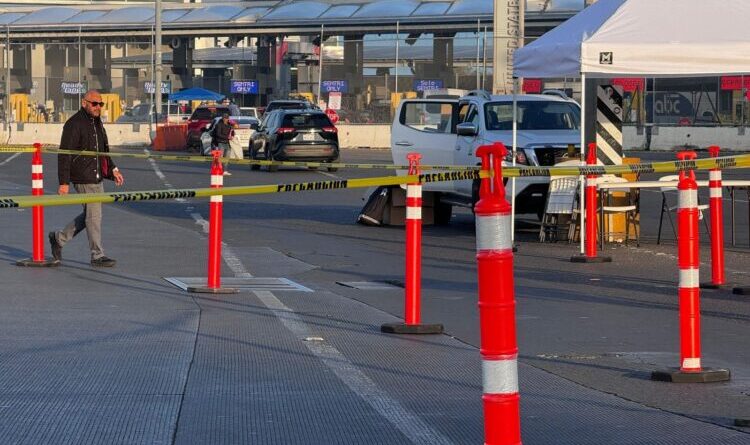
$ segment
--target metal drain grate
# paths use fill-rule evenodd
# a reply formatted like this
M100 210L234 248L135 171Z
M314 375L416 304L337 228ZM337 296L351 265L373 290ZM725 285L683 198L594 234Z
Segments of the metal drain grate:
M355 282L342 282L338 281L337 284L347 287L363 290L391 290L400 289L404 287L399 283L383 282L374 281L374 282L367 281Z
M285 278L272 278L252 277L248 278L230 277L221 277L221 283L223 287L234 288L243 291L289 291L312 292L312 290L300 284ZM164 277L166 281L186 291L188 287L194 287L205 286L207 281L205 277Z

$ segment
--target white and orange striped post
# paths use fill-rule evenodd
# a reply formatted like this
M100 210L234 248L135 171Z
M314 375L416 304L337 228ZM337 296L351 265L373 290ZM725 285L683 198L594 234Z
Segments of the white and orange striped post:
M17 261L15 265L27 267L48 267L57 266L61 263L53 259L47 260L44 255L44 206L32 206L32 258ZM32 167L31 171L32 181L32 196L41 196L44 194L43 175L43 165L41 151L42 147L40 143L33 143L35 150L32 156Z
M723 212L722 179L722 172L720 168L716 168L709 171L710 208L711 230L712 278L710 282L701 283L700 287L708 289L719 289L727 287L725 272L724 253L724 235ZM709 152L711 157L719 157L720 150L720 146L709 146Z
M404 323L386 323L381 326L381 332L401 334L440 334L444 331L442 324L421 324L421 278L422 214L422 185L418 182L407 184L406 193L406 241L405 270L405 296ZM409 175L420 175L419 162L422 156L418 153L410 153L406 156L409 163Z
M223 203L223 195L213 195L210 197L209 222L209 231L208 262L207 285L204 287L187 287L188 292L205 293L236 293L237 289L221 287L221 265L222 257L221 253L222 235ZM213 158L211 169L211 188L218 189L223 188L223 167L221 163L221 150L215 150L212 152Z
M663 371L657 371L651 374L654 380L670 381L680 383L716 382L729 380L730 374L728 370L703 368L701 361L700 322L700 297L699 278L700 256L698 189L694 171L687 172L681 170L678 186L678 208L677 212L678 232L679 300L680 350L680 368ZM678 158L684 162L690 162L698 157L694 151L678 152Z
M480 353L482 357L483 397L485 444L498 445L521 445L520 420L520 399L518 385L518 351L516 334L513 257L511 233L511 207L505 197L505 191L502 179L502 162L508 150L502 143L497 142L491 145L485 145L478 148L476 154L482 161L482 170L495 172L492 178L481 179L479 200L475 206L477 255L479 295L480 339Z

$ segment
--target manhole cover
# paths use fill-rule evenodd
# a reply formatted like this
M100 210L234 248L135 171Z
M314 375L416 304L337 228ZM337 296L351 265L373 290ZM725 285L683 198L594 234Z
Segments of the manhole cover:
M255 277L249 278L227 277L221 277L221 283L222 287L233 288L243 291L290 291L313 292L312 290L300 284L285 278L269 278ZM206 277L165 277L164 279L179 288L186 291L188 287L196 287L205 286L207 281Z
M398 283L371 281L349 282L343 282L337 281L336 283L343 286L363 290L391 290L400 289L403 287L396 285Z

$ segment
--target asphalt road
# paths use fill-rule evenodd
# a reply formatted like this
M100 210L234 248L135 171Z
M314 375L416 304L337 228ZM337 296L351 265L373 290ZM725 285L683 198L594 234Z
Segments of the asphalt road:
M650 371L679 365L676 246L667 225L663 245L655 245L661 199L659 192L645 192L641 198L642 246L606 246L605 253L613 257L613 263L584 265L570 263L568 258L578 253L578 246L565 243L539 243L535 216L518 222L519 251L515 256L518 337L521 363L589 389L652 408L729 429L750 433L749 429L732 426L735 419L750 417L750 349L746 338L750 328L750 299L723 291L706 291L701 294L703 365L731 369L731 382L706 385L679 385L654 382L648 378ZM397 227L367 227L355 224L364 197L364 189L327 191L224 198L224 243L252 263L254 275L271 276L277 266L271 256L264 262L261 249L278 252L298 262L299 267L291 273L287 264L282 271L293 274L295 281L326 290L401 318L404 300L400 290L363 291L338 285L340 281L403 282L404 230ZM476 348L479 344L473 215L466 209L456 208L450 225L423 228L423 321L444 323L448 335ZM126 178L125 190L207 187L209 183L208 164L122 159L118 163ZM193 215L208 215L207 199L182 202L138 202L121 205L117 218L130 213L175 228L175 233L203 231ZM373 176L383 173L375 170L349 170L332 173L302 169L284 169L270 173L232 165L232 176L225 177L226 186L282 183ZM750 286L750 261L747 196L737 194L737 247L727 249L727 277L734 283ZM134 266L133 248L144 256L154 244L149 225L140 226L131 240L106 232L107 254L120 260L118 270ZM25 194L28 171L26 163L15 158L2 167L3 195ZM390 162L388 150L343 150L342 159L347 162ZM54 193L55 162L45 162L46 193ZM171 269L201 270L203 258L198 254L198 264L181 265L180 255L169 259ZM710 277L710 250L703 240L701 277ZM78 209L60 208L49 210L56 222L74 216ZM670 160L674 154L641 152L631 154L646 160ZM750 174L746 170L727 172L725 178L750 179ZM69 251L85 260L85 251L80 246ZM530 423L535 414L524 412ZM725 211L728 220L729 202L727 197Z

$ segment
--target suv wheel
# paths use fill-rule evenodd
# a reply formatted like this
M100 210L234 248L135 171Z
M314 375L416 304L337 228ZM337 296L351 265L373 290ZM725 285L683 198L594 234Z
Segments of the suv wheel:
M266 145L264 151L265 149L265 157L267 161L274 161L273 156L269 147ZM276 165L268 165L267 167L267 171L270 172L274 172L278 170L278 166Z
M251 148L249 152L249 159L252 160L258 160L257 157L257 152L255 149ZM250 164L250 169L253 170L258 170L260 169L260 165L256 164Z

